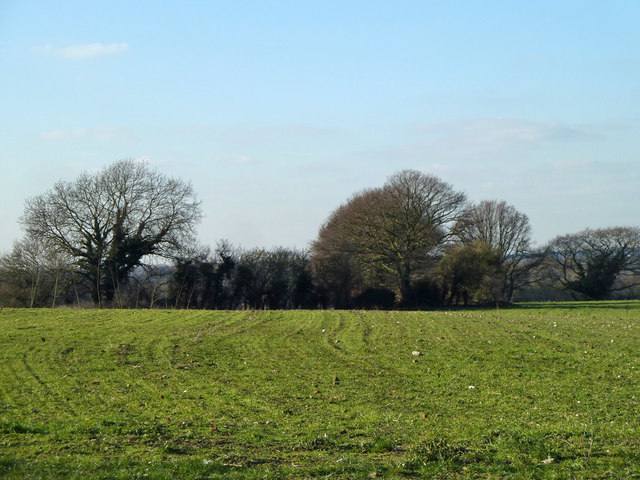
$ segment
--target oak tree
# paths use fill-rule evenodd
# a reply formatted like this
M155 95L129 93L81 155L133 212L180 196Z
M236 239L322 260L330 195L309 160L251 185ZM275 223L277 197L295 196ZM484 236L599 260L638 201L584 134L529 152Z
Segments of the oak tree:
M201 217L200 205L190 184L179 179L170 178L142 163L123 159L95 173L84 172L74 181L59 181L48 192L27 200L21 222L27 234L67 253L76 262L76 271L90 283L93 301L99 306L114 300L134 269L151 256L172 257L194 239L195 228Z
M465 194L456 191L448 184L437 177L412 170L405 170L391 176L382 187L363 191L333 212L322 228L313 248L313 253L332 261L339 267L349 266L350 274L366 284L389 280L397 290L405 304L410 295L415 280L424 276L438 249L451 234L451 226L461 213L465 203Z

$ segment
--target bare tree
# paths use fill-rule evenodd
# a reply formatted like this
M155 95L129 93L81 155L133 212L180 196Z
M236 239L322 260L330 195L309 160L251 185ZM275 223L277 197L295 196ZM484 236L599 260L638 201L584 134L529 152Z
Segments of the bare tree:
M6 305L19 306L32 308L38 306L43 306L41 301L43 286L45 282L46 270L43 264L44 259L40 255L41 249L34 243L24 239L14 243L12 250L0 258L0 277L2 281L4 297L2 303Z
M83 173L73 182L57 182L50 191L28 200L21 221L27 234L63 251L74 259L79 273L89 281L94 303L99 306L117 299L120 285L126 283L130 274L135 267L143 264L146 256L172 257L185 245L193 240L196 225L201 217L200 206L194 195L191 185L180 180L169 178L141 163L124 159L95 174Z
M366 267L356 254L357 246L346 225L351 224L354 220L354 212L358 206L353 204L356 196L350 201L336 209L325 223L320 228L318 235L311 248L311 264L316 285L327 305L338 308L347 308L351 306L351 300L353 292L361 290L364 283ZM361 196L367 194L362 191Z
M74 283L74 273L70 258L60 251L52 248L35 238L27 236L15 243L11 251L4 255L0 256L0 281L3 285L4 297L0 303L8 305L31 307L56 307L62 295L69 294L71 287Z
M574 298L581 296L588 299L599 300L610 298L614 294L640 285L640 227L616 227L596 230L587 229L577 233L557 237L549 244L549 256L556 264L556 268L548 270L550 277L571 293Z
M427 268L437 250L449 236L451 224L457 220L465 203L464 193L454 191L452 187L438 178L412 170L404 170L390 177L383 187L362 191L334 212L323 226L313 252L326 252L335 247L334 259L347 255L356 264L359 275L368 284L373 277L378 281L390 278L405 303L410 296L414 281L424 275Z
M539 256L532 251L530 241L531 230L528 217L503 201L483 201L478 204L469 206L454 227L456 240L463 245L470 245L479 241L485 243L494 251L498 258L500 267L498 271L502 278L501 285L502 294L506 301L511 301L515 291L527 283L527 273L539 263Z
M259 249L253 249L241 252L238 258L235 270L230 280L236 307L244 308L273 309L308 308L315 306L317 302L311 279L311 269L307 252L283 248L276 248L271 250Z

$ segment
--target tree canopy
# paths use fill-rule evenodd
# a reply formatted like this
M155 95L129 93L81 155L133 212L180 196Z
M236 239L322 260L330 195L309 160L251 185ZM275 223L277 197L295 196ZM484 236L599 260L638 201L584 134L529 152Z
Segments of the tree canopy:
M640 284L640 227L616 227L596 230L587 229L577 233L557 237L549 245L550 256L556 264L556 268L549 270L556 280L575 297L580 296L588 299L597 300L608 299L612 293L625 290Z
M98 305L113 300L121 284L126 283L132 270L150 256L172 257L195 238L195 228L201 217L200 205L190 184L178 179L169 178L141 163L131 160L122 160L96 173L84 173L72 182L60 181L48 192L27 200L21 221L27 235L45 242L49 245L65 252L74 259L76 270L89 281L94 302Z
M456 191L448 184L436 177L412 170L405 170L391 176L382 187L363 191L334 211L321 229L317 240L314 245L314 252L327 261L344 268L346 259L357 266L359 277L368 280L389 278L405 302L410 296L414 280L423 274L436 250L450 234L450 226L459 217L465 202L464 194Z
M50 190L27 200L21 221L25 234L8 253L0 255L0 305L36 307L94 303L100 307L158 307L218 309L255 308L420 308L460 304L489 305L515 301L640 298L640 227L597 228L557 237L544 247L532 247L529 217L504 201L490 200L468 205L464 194L435 176L407 169L390 176L383 185L358 192L328 215L309 251L278 247L242 249L222 240L214 250L196 241L196 227L201 217L201 207L189 182L165 176L145 164L125 159L96 172L84 172L73 180L56 182Z
M501 276L500 283L500 295L507 301L511 301L515 290L526 281L526 273L539 262L537 257L532 252L530 241L531 230L528 217L503 201L483 201L467 208L456 224L454 230L457 241L463 245L470 245L481 241L492 250L498 262L499 267L495 273Z

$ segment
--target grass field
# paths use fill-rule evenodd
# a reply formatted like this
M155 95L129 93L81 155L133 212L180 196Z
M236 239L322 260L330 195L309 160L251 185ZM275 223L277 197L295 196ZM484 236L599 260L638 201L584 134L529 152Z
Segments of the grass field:
M627 478L640 476L640 302L578 304L530 304L511 309L438 312L358 312L334 311L240 312L96 310L0 310L0 478L187 478Z

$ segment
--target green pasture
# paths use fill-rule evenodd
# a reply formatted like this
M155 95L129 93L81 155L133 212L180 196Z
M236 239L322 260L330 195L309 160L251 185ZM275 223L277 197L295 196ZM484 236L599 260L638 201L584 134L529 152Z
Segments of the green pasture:
M528 304L505 309L416 312L297 311L36 310L0 309L0 478L208 479L315 478L640 478L640 302L604 303Z

